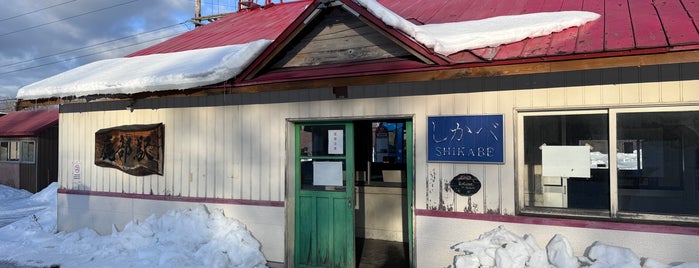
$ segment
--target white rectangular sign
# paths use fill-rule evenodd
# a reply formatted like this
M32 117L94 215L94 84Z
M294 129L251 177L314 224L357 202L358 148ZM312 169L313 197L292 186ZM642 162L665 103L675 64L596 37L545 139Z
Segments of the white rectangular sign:
M567 178L571 177L586 178L590 178L590 146L551 146L545 145L541 147L542 153L542 176L546 176L563 177Z
M343 154L344 148L343 130L328 130L328 154Z
M313 186L343 186L343 181L342 162L337 161L335 162L323 162L313 161Z

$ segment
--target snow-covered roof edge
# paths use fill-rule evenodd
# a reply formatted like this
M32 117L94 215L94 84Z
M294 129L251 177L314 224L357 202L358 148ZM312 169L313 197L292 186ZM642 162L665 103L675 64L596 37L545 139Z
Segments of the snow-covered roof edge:
M79 97L91 95L114 94L129 94L169 90L180 90L219 83L234 77L242 72L272 41L268 40L258 40L249 43L169 53L103 60L84 65L23 87L18 92L16 98L26 100L39 99L57 97Z
M460 51L481 48L497 46L536 37L543 36L572 27L581 26L600 17L598 13L583 11L569 11L547 12L495 17L478 20L434 24L416 25L398 15L375 0L354 0L389 26L393 27L410 36L420 43L440 54L447 56Z

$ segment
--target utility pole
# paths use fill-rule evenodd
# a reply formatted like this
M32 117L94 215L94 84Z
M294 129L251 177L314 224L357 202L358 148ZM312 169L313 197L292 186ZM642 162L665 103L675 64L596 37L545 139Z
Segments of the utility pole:
M202 17L201 10L201 0L195 0L195 12L194 16L190 21L197 27L205 25L204 21L208 22L212 22L224 16L233 13L225 13L203 16ZM255 0L239 0L237 6L237 11L253 9L258 7L263 8L266 6L270 6L275 4L270 0L264 0L264 5L262 6L258 5ZM279 3L283 3L283 0L279 0Z

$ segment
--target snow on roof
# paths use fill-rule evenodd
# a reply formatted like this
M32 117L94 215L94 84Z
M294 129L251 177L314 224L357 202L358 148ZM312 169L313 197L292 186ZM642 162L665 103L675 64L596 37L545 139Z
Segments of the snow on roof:
M27 100L57 97L79 97L93 95L128 94L169 90L180 90L219 83L235 77L257 58L272 41L264 39L248 43L168 53L104 60L82 66L21 88L17 94L17 98ZM388 25L403 31L422 44L440 54L448 55L464 50L496 46L521 40L550 34L570 27L582 25L600 17L597 13L582 11L572 11L550 12L495 17L479 20L419 25L415 25L374 0L357 0L360 4Z
M598 19L600 15L592 12L582 11L572 11L546 12L495 17L478 20L434 24L416 25L398 15L374 0L358 0L359 4L365 7L373 14L389 26L399 29L427 47L440 54L447 56L454 53L465 50L497 46L522 40L546 35L572 27L579 26L591 21Z
M18 99L36 99L56 97L81 96L109 94L128 94L168 90L185 89L214 84L225 81L237 75L255 59L272 41L268 40L258 40L249 43L160 54L156 54L134 57L109 59L90 63L29 85L20 89L17 94Z

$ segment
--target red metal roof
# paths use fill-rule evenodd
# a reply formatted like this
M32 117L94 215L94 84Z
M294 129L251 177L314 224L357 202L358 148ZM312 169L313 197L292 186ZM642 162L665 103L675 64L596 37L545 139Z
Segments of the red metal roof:
M0 117L0 137L34 136L36 136L47 128L58 124L58 109L48 109L46 110L22 111L10 113L4 116Z
M533 38L493 48L485 48L461 52L445 57L437 65L447 65L475 63L493 65L524 61L529 62L601 57L630 54L644 54L683 50L694 50L699 48L699 2L695 0L555 0L542 1L536 0L501 1L491 0L447 0L425 1L403 0L379 0L379 2L408 20L418 24L428 24L483 19L496 16L558 11L591 11L600 14L602 18L579 27L574 27L542 37ZM308 6L315 7L317 1L299 1L275 5L260 9L244 10L226 16L219 20L128 56L133 56L245 43L260 39L283 39L289 36L309 12L303 12ZM360 14L388 32L397 35L401 41L408 40L408 45L423 54L431 52L403 34L388 27L368 12L350 0L340 0L351 7L356 8ZM267 49L267 52L282 42L278 40ZM431 59L436 55L425 55ZM263 53L261 58L270 54Z

